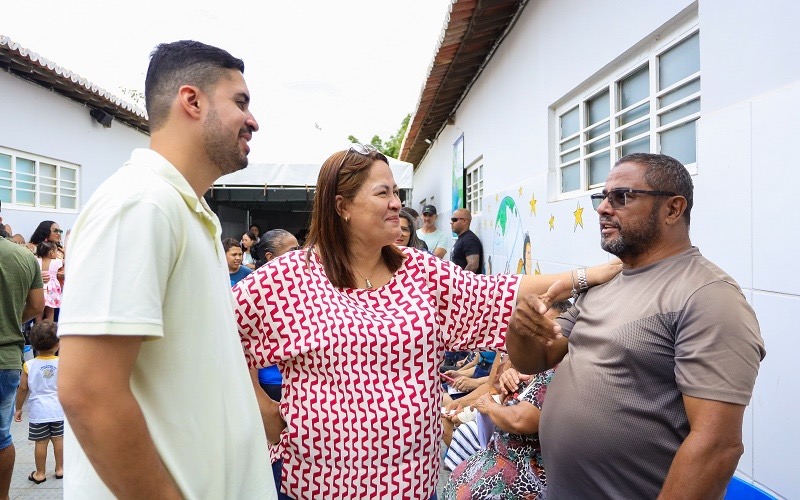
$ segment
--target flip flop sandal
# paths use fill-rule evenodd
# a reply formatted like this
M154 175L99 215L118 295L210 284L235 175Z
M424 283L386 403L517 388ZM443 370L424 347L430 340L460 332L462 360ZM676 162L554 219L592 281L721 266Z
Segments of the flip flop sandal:
M36 484L40 484L46 481L46 478L39 480L34 477L35 471L34 471L29 475L28 480L33 482Z
M55 474L55 478L58 479L63 479L64 475L63 477L63 473L62 475Z

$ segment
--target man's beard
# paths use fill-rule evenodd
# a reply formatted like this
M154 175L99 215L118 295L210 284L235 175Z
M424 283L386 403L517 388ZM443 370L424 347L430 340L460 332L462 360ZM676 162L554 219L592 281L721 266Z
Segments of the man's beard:
M655 204L646 221L642 221L638 224L631 225L629 222L629 228L624 228L617 224L618 235L616 239L612 240L605 239L601 234L601 246L603 250L612 254L620 258L627 257L636 257L646 252L659 235L658 214L660 210L660 204Z
M211 109L205 126L203 132L203 143L206 153L210 160L220 171L220 175L224 175L235 172L244 168L248 165L248 160L247 155L242 152L239 146L239 135L237 135L235 142L230 142L229 135L223 128L215 109Z

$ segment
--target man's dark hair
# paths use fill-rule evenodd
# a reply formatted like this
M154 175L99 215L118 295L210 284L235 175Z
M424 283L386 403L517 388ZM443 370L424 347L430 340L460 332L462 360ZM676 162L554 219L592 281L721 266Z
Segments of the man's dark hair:
M635 153L624 156L616 162L615 166L625 163L634 163L645 167L644 177L649 186L654 190L673 192L687 199L687 205L683 215L688 229L690 222L690 213L693 206L693 184L691 176L685 166L676 159L666 155L643 153Z
M11 237L5 230L4 225L0 223L0 238L7 238Z
M30 341L33 348L37 351L44 351L52 349L55 347L58 342L57 331L57 324L49 320L44 320L34 325L30 332Z
M244 73L244 64L242 60L234 57L225 50L191 40L183 40L178 42L160 44L153 50L145 82L145 92L146 108L151 132L163 126L169 115L170 109L180 87L184 85L194 85L204 92L210 92L225 74L225 70L234 69Z
M226 253L233 247L237 247L241 248L240 242L237 240L233 238L227 238L222 240L222 244L225 252Z

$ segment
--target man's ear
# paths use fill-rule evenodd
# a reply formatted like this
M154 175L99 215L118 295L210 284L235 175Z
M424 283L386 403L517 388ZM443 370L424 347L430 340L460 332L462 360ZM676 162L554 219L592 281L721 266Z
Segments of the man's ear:
M199 88L191 85L182 85L178 91L178 100L181 110L188 116L195 119L199 119L202 114L201 104L203 101L202 93Z
M682 219L682 216L687 206L687 200L681 196L674 196L669 198L665 205L666 205L667 215L666 224L670 225L674 224Z

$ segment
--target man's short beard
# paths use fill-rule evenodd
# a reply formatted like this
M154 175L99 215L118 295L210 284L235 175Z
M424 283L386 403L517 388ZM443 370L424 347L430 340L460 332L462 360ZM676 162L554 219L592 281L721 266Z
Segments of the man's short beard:
M248 158L240 151L237 135L236 142L231 143L221 125L216 111L213 107L209 113L206 125L203 131L203 145L208 156L212 164L216 166L220 171L220 175L225 175L245 168L248 164Z
M646 252L658 237L660 232L658 222L658 214L660 210L660 204L656 203L653 208L643 226L636 226L626 229L618 227L619 236L613 240L606 240L601 236L601 246L603 250L620 258L626 257L636 257Z

